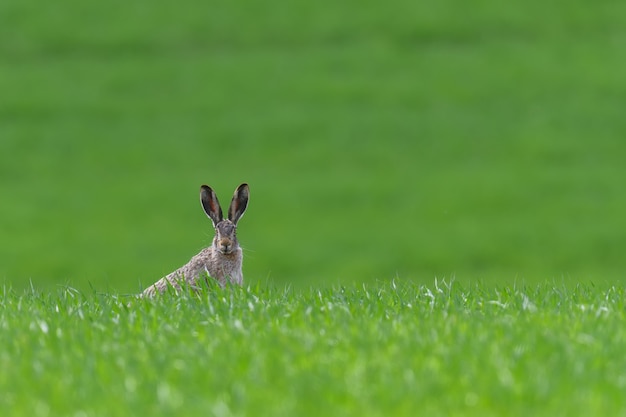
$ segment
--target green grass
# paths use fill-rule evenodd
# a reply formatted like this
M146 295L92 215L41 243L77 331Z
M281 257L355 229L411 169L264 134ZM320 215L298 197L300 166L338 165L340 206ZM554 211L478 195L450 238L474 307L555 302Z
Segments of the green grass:
M48 290L65 283L87 292L91 285L101 291L135 292L181 265L210 241L210 225L198 206L198 186L204 182L213 186L224 201L240 181L251 184L251 204L239 230L246 253L244 271L248 284L271 282L302 287L389 279L395 276L421 283L456 275L458 280L510 283L516 279L623 282L625 269L626 198L623 189L626 121L621 110L626 89L626 13L622 0L601 0L590 7L586 1L522 1L352 2L268 2L239 4L190 0L174 8L170 2L134 0L102 3L64 0L50 5L8 0L0 4L0 172L2 195L0 206L0 278L18 290L32 285Z
M105 2L2 0L0 10L0 281L5 283L0 316L0 408L17 416L88 415L382 415L619 415L624 415L624 292L626 264L626 194L624 188L626 61L626 3L620 0L555 0L403 1L234 2L115 0ZM198 187L208 182L225 203L237 183L250 182L252 200L238 231L245 250L244 273L249 289L213 290L200 296L134 301L127 297L183 264L211 240L210 224L198 205ZM454 285L432 285L434 277L456 278Z
M565 286L544 284L493 287L479 283L466 288L456 283L436 282L427 286L398 282L299 290L263 286L221 290L215 287L196 295L168 296L154 300L136 300L109 294L84 294L69 288L46 294L37 292L21 294L5 288L0 299L0 393L0 407L14 417L60 415L107 416L135 415L280 416L356 415L363 416L497 416L557 416L624 415L626 375L624 315L624 287Z

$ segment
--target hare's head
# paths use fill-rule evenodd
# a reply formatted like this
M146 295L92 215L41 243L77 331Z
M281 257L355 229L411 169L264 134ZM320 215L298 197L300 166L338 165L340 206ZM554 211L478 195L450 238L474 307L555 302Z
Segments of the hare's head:
M200 192L201 201L204 211L212 221L216 233L213 242L213 247L222 254L230 254L238 250L239 246L236 235L236 227L239 220L243 215L247 207L249 196L249 189L248 185L244 183L237 187L230 204L228 212L228 218L224 219L220 205L216 194L208 185L202 185Z

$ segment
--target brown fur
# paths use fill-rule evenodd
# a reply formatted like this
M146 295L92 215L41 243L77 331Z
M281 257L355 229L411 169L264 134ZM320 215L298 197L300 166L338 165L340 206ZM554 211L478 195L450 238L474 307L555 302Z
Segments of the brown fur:
M228 283L239 285L243 283L242 265L243 255L236 236L236 224L246 210L247 206L249 191L247 184L241 184L235 192L228 211L229 219L223 219L221 210L216 194L207 186L201 186L201 201L206 213L213 222L216 233L211 246L204 249L196 255L185 265L161 279L143 291L142 296L153 296L158 293L163 293L169 288L180 290L181 286L185 285L193 289L199 288L203 280L214 279L218 281L220 285L224 286Z

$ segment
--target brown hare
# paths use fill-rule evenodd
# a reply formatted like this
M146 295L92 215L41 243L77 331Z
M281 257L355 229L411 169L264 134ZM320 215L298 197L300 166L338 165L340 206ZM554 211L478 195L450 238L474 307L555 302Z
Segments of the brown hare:
M186 264L158 281L143 291L142 296L151 296L165 291L170 287L178 291L183 285L192 288L198 288L202 281L212 278L218 281L220 285L224 286L228 283L242 285L243 281L242 266L243 253L236 236L236 228L247 207L249 198L249 186L244 182L235 191L228 210L228 216L225 220L216 194L208 185L202 185L200 191L200 198L202 206L205 212L212 221L215 230L215 234L211 246L204 249L196 255Z

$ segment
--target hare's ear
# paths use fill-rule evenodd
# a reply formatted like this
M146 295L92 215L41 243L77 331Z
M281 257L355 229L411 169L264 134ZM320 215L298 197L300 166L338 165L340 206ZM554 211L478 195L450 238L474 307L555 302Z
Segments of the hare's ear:
M212 221L214 226L222 220L223 220L222 210L219 203L217 196L213 190L207 185L201 185L200 195L201 203L206 214Z
M236 225L239 220L243 215L246 209L248 204L249 194L249 187L247 183L243 183L236 189L230 204L228 214L228 219Z

